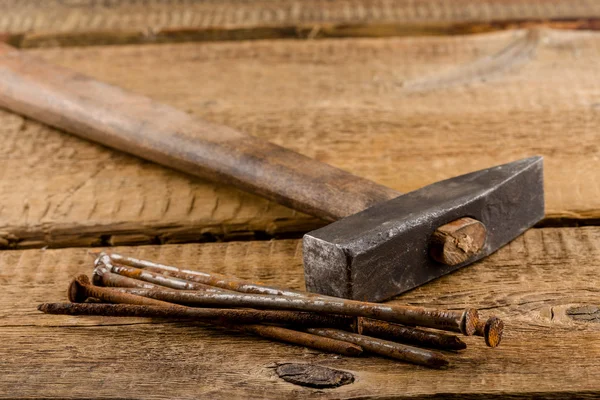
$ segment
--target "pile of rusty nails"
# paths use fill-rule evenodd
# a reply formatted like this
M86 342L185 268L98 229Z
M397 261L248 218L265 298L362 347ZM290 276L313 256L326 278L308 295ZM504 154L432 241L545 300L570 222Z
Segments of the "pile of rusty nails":
M362 302L304 292L281 289L218 274L188 270L115 254L100 253L96 259L92 284L86 275L77 276L69 286L68 297L71 303L44 303L37 308L42 312L52 314L189 319L202 321L280 341L348 356L360 356L363 352L371 353L433 368L442 368L450 364L447 356L433 349L456 351L466 349L466 343L456 336L438 331L460 332L465 335L484 336L487 346L497 347L502 337L503 321L493 316L485 322L479 319L477 310L470 308L461 311L432 309L420 307Z

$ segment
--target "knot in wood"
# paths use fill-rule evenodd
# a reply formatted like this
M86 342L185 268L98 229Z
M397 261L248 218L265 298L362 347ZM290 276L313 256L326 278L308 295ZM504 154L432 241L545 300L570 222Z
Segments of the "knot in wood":
M349 372L335 369L318 365L303 363L285 363L278 366L276 370L277 375L286 381L294 384L316 388L333 388L349 384L354 382L354 376Z

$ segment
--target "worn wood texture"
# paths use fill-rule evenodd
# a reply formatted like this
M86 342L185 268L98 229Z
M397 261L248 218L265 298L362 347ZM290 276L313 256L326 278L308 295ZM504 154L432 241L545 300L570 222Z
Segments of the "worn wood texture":
M35 50L32 54L161 101L213 122L225 124L403 192L409 191L445 178L536 154L546 156L547 223L595 223L600 217L598 106L596 70L600 37L597 33L536 30L514 31L468 37L329 40L315 42L285 41L105 47ZM293 234L321 225L319 221L222 185L200 181L64 134L8 112L0 111L0 245L34 247L177 242Z
M353 1L349 0L334 1L312 0L247 1L243 0L212 1L174 0L129 0L125 1L101 0L67 1L55 0L2 0L0 4L0 33L5 33L7 40L20 47L33 47L189 41L283 38L317 38L328 37L422 35L474 33L520 26L542 25L573 29L599 29L597 19L600 15L600 5L592 0L492 0L478 1L464 0L448 2L441 0L402 1L368 0Z
M398 300L405 303L459 309L468 305L478 307L484 316L497 315L506 321L504 341L497 349L487 348L480 337L466 337L469 347L465 352L447 354L453 364L448 370L435 371L375 357L355 358L340 357L213 328L176 322L164 323L149 320L42 315L35 308L39 302L66 300L66 289L70 278L77 273L90 273L92 260L85 249L0 251L0 337L4 338L0 351L0 393L2 397L201 398L246 398L250 392L253 397L280 398L347 398L415 396L419 398L450 393L457 398L482 398L486 395L547 398L561 398L569 394L579 398L599 396L600 323L573 319L566 311L579 307L597 307L600 303L596 282L600 259L600 227L533 229L485 260L406 294ZM119 248L120 252L154 260L260 280L268 284L303 288L300 242L296 240L274 241L150 246ZM307 362L347 371L355 375L355 382L338 388L319 391L287 383L277 377L275 370L278 363Z

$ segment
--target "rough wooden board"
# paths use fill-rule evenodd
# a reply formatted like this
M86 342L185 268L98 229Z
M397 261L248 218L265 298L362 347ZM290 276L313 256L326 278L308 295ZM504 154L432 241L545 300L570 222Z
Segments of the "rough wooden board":
M464 0L448 2L441 0L402 1L368 0L354 1L350 0L334 1L312 0L247 1L231 0L224 1L156 0L101 1L97 0L72 1L50 0L2 0L0 4L0 33L8 34L7 40L22 47L58 46L188 41L284 38L307 38L365 36L433 35L441 34L473 33L526 25L537 24L580 29L597 29L600 5L591 0L492 0L478 1Z
M471 305L480 308L485 316L494 314L506 320L506 336L498 349L485 348L482 338L466 338L470 348L459 354L449 354L453 366L445 371L434 371L373 357L354 359L322 354L314 351L196 325L190 326L180 322L162 323L148 319L52 316L39 314L34 307L41 301L66 301L65 290L70 277L78 273L89 273L91 261L85 249L0 251L0 337L4 338L0 352L0 393L5 397L203 398L262 397L272 398L309 397L335 398L426 396L443 393L467 394L474 398L493 393L518 397L561 397L568 393L579 398L599 396L600 323L571 320L564 311L571 306L600 305L600 294L597 289L597 272L600 267L600 227L581 228L548 228L531 230L486 260L406 294L399 300L406 303L455 308ZM270 284L299 288L303 286L299 240L151 246L117 249L124 253L155 260L261 280ZM277 378L273 368L277 362L313 362L352 372L357 382L335 389L318 391L289 384Z
M545 155L548 222L596 223L600 217L599 142L598 81L595 66L600 57L598 33L543 31L515 31L470 37L330 40L316 42L286 41L106 47L34 50L38 56L176 106L214 122L227 124L404 192L456 175L535 154ZM2 110L0 120L0 231L6 231L4 244L28 247L197 241L245 236L294 233L318 226L318 221L232 189L196 180L61 133Z

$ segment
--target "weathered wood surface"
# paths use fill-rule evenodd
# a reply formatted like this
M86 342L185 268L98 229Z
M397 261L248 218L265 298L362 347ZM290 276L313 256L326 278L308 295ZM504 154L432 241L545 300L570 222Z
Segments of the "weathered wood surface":
M208 120L233 127L399 190L404 193L441 179L536 154L546 156L547 223L594 223L600 219L599 151L597 77L600 35L592 32L535 30L515 31L465 37L286 41L104 47L32 50L32 54L170 104ZM193 179L67 135L5 111L0 111L0 239L0 245L26 247L175 242L292 234L321 225L319 221L224 186Z
M486 394L515 397L562 398L569 393L578 398L599 396L600 325L595 321L574 320L566 314L570 307L600 306L600 295L597 289L597 272L600 267L600 229L595 227L532 229L488 259L404 295L400 302L454 308L470 305L480 308L484 315L497 315L506 321L505 339L497 349L486 348L481 337L466 338L469 348L458 354L448 354L453 366L446 371L435 371L374 357L355 359L330 355L196 324L191 326L182 322L163 323L146 319L54 316L39 314L35 308L39 302L66 301L66 288L70 277L78 273L89 273L91 262L87 249L0 251L0 354L0 397L113 398L241 398L253 397L282 398L301 397L346 398L418 396L423 397L451 393L457 398L481 398ZM170 263L261 280L270 284L302 289L303 283L299 240L151 246L117 249L123 253ZM287 383L277 377L274 371L276 364L286 362L309 362L349 371L355 375L355 382L338 388L319 391Z
M217 0L206 1L180 0L128 0L124 1L102 0L66 1L56 0L2 0L0 4L0 30L10 42L21 47L34 47L188 41L284 38L320 38L325 37L431 35L485 32L504 28L542 24L549 26L572 29L598 29L597 19L600 15L600 4L592 0L487 0L482 1L462 0L456 1L432 0L410 1L362 0L358 1L288 0L271 1Z

